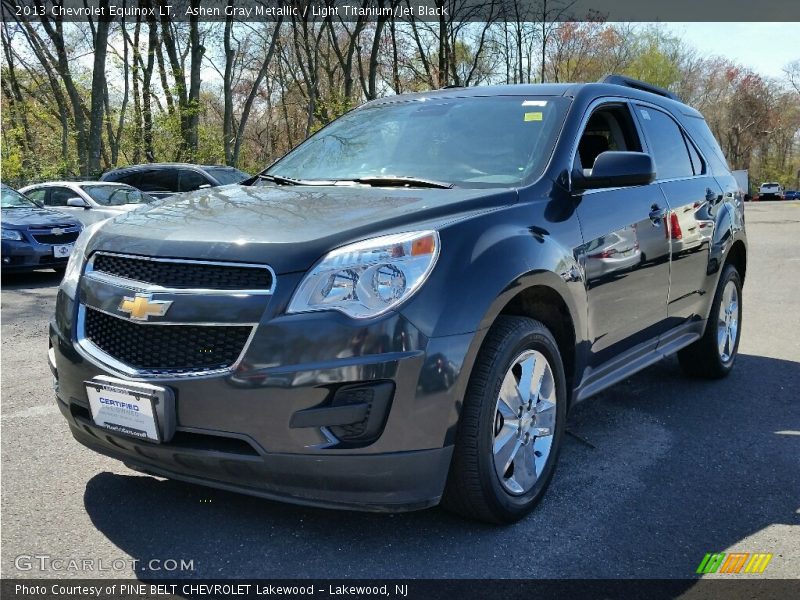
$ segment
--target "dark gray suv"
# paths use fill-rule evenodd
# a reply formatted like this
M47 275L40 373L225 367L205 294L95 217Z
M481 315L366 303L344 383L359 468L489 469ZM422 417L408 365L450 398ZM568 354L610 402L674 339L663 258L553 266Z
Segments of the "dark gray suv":
M50 359L59 407L79 443L146 473L303 504L385 511L419 509L440 503L466 516L505 523L524 516L542 496L553 474L570 407L673 353L691 376L720 378L734 367L740 335L747 250L740 190L702 116L667 92L636 81L612 77L596 84L527 85L444 90L372 101L327 126L246 185L199 190L92 227L81 236L60 289L50 333Z

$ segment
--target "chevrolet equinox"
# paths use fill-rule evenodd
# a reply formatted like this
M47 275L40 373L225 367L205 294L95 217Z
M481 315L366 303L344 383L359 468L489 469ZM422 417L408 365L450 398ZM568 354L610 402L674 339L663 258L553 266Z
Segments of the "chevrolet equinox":
M520 519L539 501L553 475L570 407L673 353L692 377L721 378L733 368L739 342L747 251L741 191L703 117L668 91L616 75L597 83L527 85L450 89L378 99L343 115L249 181L176 196L87 229L78 240L59 291L48 351L59 406L78 442L142 472L300 504L382 511L419 509L440 503L465 516L500 523Z

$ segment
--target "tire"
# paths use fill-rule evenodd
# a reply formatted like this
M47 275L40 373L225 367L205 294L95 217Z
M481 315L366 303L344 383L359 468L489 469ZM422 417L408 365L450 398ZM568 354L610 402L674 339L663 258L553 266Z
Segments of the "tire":
M529 513L542 497L553 475L565 428L567 395L563 363L554 337L543 324L530 318L501 316L489 331L473 368L463 404L452 462L442 502L445 508L466 517L493 523L509 523L517 521ZM528 389L528 404L521 403L520 389ZM523 377L531 381L531 385L519 384ZM517 407L517 418L512 417L512 405Z
M710 379L717 379L727 376L733 368L737 354L741 335L742 313L742 284L740 275L734 266L729 264L725 266L716 290L712 307L703 336L698 340L678 353L678 360L684 372L689 376ZM727 335L722 340L722 330L723 326ZM734 331L730 329L735 318ZM735 306L731 307L731 300L735 300Z

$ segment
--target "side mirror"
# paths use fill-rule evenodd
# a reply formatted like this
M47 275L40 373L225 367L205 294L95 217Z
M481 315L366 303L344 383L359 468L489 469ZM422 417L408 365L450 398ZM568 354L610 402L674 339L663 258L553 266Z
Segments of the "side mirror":
M653 160L649 154L640 152L620 151L606 151L598 155L591 171L585 171L584 174L575 178L574 186L578 189L589 189L646 185L654 181L656 175Z
M90 207L88 203L83 199L79 197L74 197L67 200L67 206L79 208L89 209Z

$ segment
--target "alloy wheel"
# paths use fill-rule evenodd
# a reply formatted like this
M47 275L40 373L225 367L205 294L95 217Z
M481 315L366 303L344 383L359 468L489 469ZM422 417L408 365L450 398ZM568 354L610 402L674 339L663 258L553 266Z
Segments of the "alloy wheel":
M496 404L492 448L495 471L504 489L513 495L521 495L530 491L543 472L550 454L556 422L556 394L555 381L552 368L544 354L535 350L527 350L518 356L505 374Z
M739 323L739 296L735 281L729 280L725 286L720 302L720 307L718 317L718 322L717 341L720 358L724 364L732 359L735 349L737 338Z

